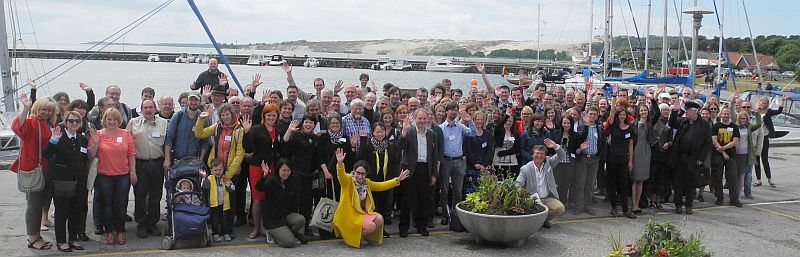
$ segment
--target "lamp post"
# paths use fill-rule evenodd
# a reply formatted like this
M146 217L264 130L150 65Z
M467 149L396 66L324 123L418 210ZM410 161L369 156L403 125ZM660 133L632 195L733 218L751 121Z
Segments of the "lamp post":
M708 10L695 6L684 10L682 13L687 14L691 14L693 19L692 49L691 56L691 60L689 70L689 74L695 74L696 67L697 63L697 55L698 35L701 24L702 19L704 14L711 14L715 12ZM693 76L690 77L694 80L691 83L692 87L694 87L695 81Z

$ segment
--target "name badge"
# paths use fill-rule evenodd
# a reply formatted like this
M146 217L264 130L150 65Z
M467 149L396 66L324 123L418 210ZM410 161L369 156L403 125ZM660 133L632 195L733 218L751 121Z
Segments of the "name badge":
M625 134L625 137L624 135L625 139L631 138L630 137L630 133L626 133L628 134Z
M191 130L193 132L195 132L195 127L193 126Z
M578 131L578 124L577 123L573 125L573 131L577 133Z
M727 127L727 131L733 132L734 129L729 127L728 129Z
M88 152L87 148L83 147L80 147L80 152L82 153L86 153Z
M347 142L346 141L346 139L344 138L339 138L338 142L343 143Z
M393 135L391 136L390 136L389 140L394 140L394 135Z
M157 138L161 137L161 133L159 131L155 131L151 133L151 136L155 138Z
M230 136L225 136L224 139L226 141L231 141L232 139L232 137Z
M513 142L515 141L515 138L513 137L511 137L507 139L510 141Z
M573 158L576 158L576 154L573 153L569 155Z
M481 148L486 148L487 147L487 143L485 141L483 144L482 142Z
M118 143L122 143L123 141L123 137L117 137L116 142Z
M453 135L451 135L447 138L450 138L448 139L452 141L455 140L456 137Z

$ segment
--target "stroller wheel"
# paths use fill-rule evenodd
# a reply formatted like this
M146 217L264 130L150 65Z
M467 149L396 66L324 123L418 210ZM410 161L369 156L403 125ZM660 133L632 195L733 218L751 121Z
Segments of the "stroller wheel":
M171 237L165 236L162 241L162 249L165 250L171 250L173 249L175 245L175 241L170 238Z

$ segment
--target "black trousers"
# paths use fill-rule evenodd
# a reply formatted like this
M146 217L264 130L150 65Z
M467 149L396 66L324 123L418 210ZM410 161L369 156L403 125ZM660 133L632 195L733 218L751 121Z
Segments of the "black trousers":
M313 203L313 194L312 185L313 177L307 177L301 174L293 173L292 176L296 176L295 179L295 190L294 192L298 207L298 213L304 216L306 220L306 226L307 228L311 220L312 211Z
M226 235L233 234L232 228L232 224L233 216L230 210L224 212L224 205L220 204L221 205L215 207L211 207L210 210L211 227L213 235Z
M690 170L695 164L690 165L687 155L682 154L678 160L676 165L674 182L673 186L675 191L674 200L676 207L681 206L692 207L696 189L693 182L693 174L694 170Z
M137 184L133 186L135 199L134 216L135 220L139 227L147 227L156 225L160 218L160 202L162 198L164 176L163 163L163 159L144 160L136 159L136 168Z
M628 203L627 199L630 187L629 177L629 173L627 165L627 161L618 162L612 161L607 162L606 177L606 191L612 207L621 206L623 212L628 212Z
M247 220L247 214L246 210L245 205L247 205L246 193L248 185L249 171L250 163L244 160L241 166L240 173L232 177L232 181L236 189L233 193L231 201L231 206L236 218L243 220Z
M413 212L415 224L418 229L426 229L428 218L432 217L433 209L433 195L430 177L427 172L429 164L417 162L415 167L415 171L408 180L400 185L402 197L402 204L399 221L399 232L407 232L410 227L410 219Z
M78 185L75 194L69 198L64 198L56 196L53 199L55 210L55 231L57 243L65 243L79 240L76 235L80 233L85 233L85 222L87 210L87 191L84 184L83 187ZM67 239L67 233L69 236Z
M756 161L756 165L755 166L756 172L755 172L757 180L761 180L761 167L757 164L762 163L764 171L767 179L771 179L771 171L769 162L768 158L769 154L769 137L765 136L763 140L763 145L762 150Z

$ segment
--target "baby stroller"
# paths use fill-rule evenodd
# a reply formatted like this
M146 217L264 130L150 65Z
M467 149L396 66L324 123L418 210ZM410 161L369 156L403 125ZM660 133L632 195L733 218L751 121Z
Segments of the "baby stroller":
M166 217L168 226L166 226L164 239L162 241L162 249L169 250L174 248L177 240L196 240L201 239L204 247L211 246L211 232L207 224L210 217L209 208L202 192L201 187L202 177L199 173L200 169L205 169L203 162L199 159L195 157L187 157L175 162L169 171L165 182L167 214ZM179 190L181 185L186 183L190 183L189 190Z

